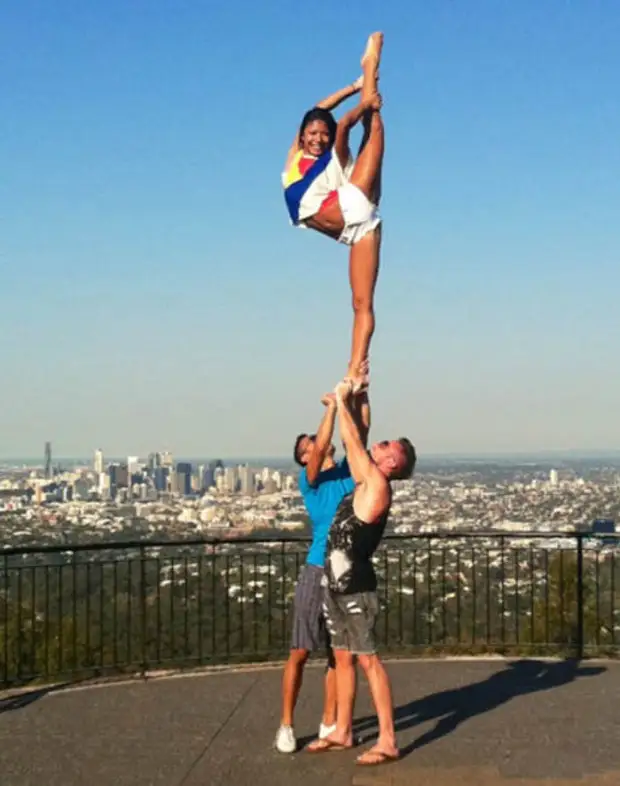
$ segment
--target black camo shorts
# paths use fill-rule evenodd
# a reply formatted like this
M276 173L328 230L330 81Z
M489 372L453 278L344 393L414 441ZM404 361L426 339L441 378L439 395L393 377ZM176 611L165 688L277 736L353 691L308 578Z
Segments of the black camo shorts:
M333 650L345 650L358 655L368 655L375 654L377 650L375 632L375 626L379 611L379 603L377 591L348 594L335 593L325 587L323 607L327 629Z

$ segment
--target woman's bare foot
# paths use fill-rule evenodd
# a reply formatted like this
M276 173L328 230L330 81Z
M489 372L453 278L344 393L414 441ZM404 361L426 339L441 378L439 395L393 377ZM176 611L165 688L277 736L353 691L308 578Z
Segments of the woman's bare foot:
M373 94L377 93L378 87L378 74L381 54L383 43L383 34L379 32L375 32L369 37L365 51L361 59L361 63L363 71L363 82L361 94L361 100L368 100Z
M364 360L358 367L349 367L345 379L350 380L353 395L358 394L367 390L370 382L369 375L369 364L368 360Z
M364 53L361 59L361 64L363 69L368 60L375 60L375 68L378 70L384 38L383 33L379 32L375 32L369 36Z

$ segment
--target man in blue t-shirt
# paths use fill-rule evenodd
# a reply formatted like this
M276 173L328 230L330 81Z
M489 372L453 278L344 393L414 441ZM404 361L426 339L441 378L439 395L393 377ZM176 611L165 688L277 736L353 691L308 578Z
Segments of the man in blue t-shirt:
M313 435L301 434L297 437L294 448L294 459L302 467L298 483L312 526L312 541L305 565L300 573L295 593L293 626L290 656L284 669L281 724L276 736L275 746L281 753L293 753L297 747L293 726L294 709L302 682L304 668L310 653L327 645L328 655L328 666L325 679L325 697L323 715L319 729L319 738L327 737L335 729L336 715L336 695L335 666L323 615L323 600L324 590L321 583L324 573L325 554L329 530L337 509L343 498L352 492L355 486L346 457L338 462L334 459L335 449L332 441L336 417L336 402L334 394L328 394L321 400L326 409L317 433ZM370 410L367 392L362 392L355 397L354 413L361 433L367 436L370 423Z

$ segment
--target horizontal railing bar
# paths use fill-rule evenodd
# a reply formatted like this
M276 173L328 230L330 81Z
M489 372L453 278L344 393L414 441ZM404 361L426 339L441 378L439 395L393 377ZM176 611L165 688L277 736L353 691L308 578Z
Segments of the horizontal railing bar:
M133 549L175 547L238 545L260 545L309 544L311 540L310 536L282 536L271 538L261 538L249 537L229 539L212 537L168 540L139 540L122 542L112 541L89 543L57 544L49 545L5 548L0 550L0 557L47 553L70 553L88 551L105 551L110 550L123 551ZM492 539L549 540L620 540L620 533L596 533L576 531L546 532L494 530L493 531L450 531L427 533L387 534L381 542L390 542L469 539L479 540Z

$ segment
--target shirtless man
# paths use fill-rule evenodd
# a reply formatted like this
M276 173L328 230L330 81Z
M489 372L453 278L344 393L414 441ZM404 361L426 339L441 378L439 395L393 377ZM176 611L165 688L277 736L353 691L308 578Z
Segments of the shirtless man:
M379 735L375 745L358 757L357 764L365 766L374 766L399 758L399 752L396 744L390 681L376 650L374 630L379 608L376 577L371 558L379 544L386 526L392 500L390 481L411 478L416 462L415 448L407 438L375 443L368 452L353 417L351 408L353 386L351 380L344 380L336 386L335 395L341 435L346 451L351 473L356 484L354 491L343 499L339 506L329 532L325 569L325 590L324 611L335 657L337 708L336 729L326 737L314 741L307 749L314 753L337 749L347 749L353 746L352 722L355 691L355 659L359 662L368 680L379 723Z

